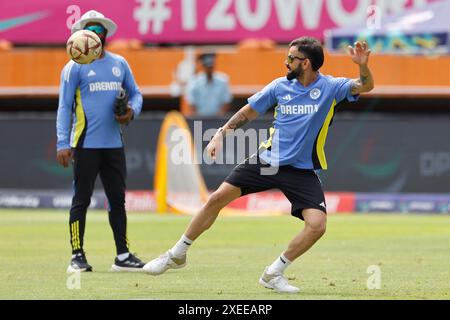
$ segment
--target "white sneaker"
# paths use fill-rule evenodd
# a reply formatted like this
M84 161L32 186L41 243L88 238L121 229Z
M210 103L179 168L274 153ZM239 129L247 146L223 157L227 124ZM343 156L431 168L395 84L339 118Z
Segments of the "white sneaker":
M282 293L295 293L299 292L299 288L293 286L289 284L287 279L281 274L271 274L267 273L267 271L268 267L266 267L259 281L260 284L269 289L272 289L277 292Z
M158 275L163 273L169 269L178 269L183 268L186 264L186 255L182 258L176 258L168 251L157 258L150 261L143 267L144 271L152 275Z

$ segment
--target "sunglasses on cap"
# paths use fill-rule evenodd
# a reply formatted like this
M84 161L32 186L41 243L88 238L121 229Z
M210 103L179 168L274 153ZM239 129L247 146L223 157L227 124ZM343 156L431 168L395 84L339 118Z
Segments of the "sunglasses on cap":
M86 30L87 30L95 32L97 34L104 33L106 30L103 26L99 25L90 25L92 26L88 26L83 29Z
M290 64L291 63L296 59L297 59L301 61L308 59L309 58L303 57L304 58L293 55L289 55L286 57L286 61Z

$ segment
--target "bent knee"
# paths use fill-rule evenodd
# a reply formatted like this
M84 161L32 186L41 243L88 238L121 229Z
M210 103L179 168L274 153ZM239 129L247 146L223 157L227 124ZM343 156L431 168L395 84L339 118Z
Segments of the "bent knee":
M306 226L308 228L309 232L316 234L318 236L322 236L326 231L326 221L322 221L324 222L314 223L316 224L310 224Z
M314 232L320 235L321 235L325 234L326 230L326 221L323 222L318 225L314 227Z
M322 213L318 214L316 214L312 216L309 216L308 219L305 219L305 227L308 231L317 235L317 236L321 236L326 233L326 228L327 222L326 215Z
M325 234L326 230L326 226L321 225L319 226L313 226L315 227L307 226L305 227L305 231L311 236L318 239L322 237Z
M227 199L226 195L222 194L224 193L218 192L217 191L210 195L210 196L207 202L207 206L212 207L223 207L227 205L229 201Z

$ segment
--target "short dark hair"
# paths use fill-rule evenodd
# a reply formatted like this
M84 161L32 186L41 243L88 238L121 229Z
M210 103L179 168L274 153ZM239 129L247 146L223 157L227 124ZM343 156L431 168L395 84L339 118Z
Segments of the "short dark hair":
M311 62L312 68L315 72L320 69L324 62L324 55L322 45L320 41L314 38L310 37L301 37L294 40L290 43L289 47L296 46L299 52L303 53Z
M209 53L203 53L199 55L198 59L201 63L203 65L206 67L211 67L215 64L215 60L216 56L215 53L207 52Z

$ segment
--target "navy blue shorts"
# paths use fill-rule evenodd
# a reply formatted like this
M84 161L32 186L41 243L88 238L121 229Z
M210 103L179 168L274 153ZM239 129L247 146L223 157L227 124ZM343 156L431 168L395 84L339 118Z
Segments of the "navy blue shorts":
M326 213L326 207L324 194L321 182L314 170L306 169L299 169L288 165L279 167L275 174L262 174L262 172L269 173L276 168L271 168L269 164L265 163L256 155L255 155L236 166L226 178L226 182L241 189L241 196L252 193L260 192L272 189L280 189L292 205L291 214L303 220L302 210L311 208L320 210Z

